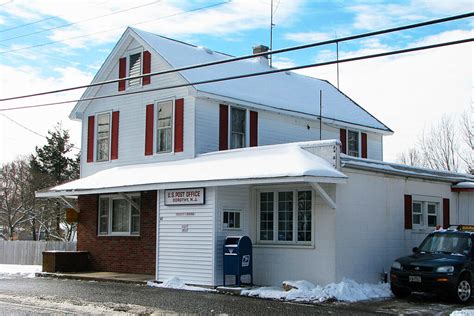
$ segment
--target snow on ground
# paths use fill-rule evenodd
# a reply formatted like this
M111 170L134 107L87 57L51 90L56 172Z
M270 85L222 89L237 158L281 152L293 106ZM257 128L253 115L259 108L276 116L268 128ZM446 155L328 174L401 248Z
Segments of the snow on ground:
M175 276L169 278L162 283L161 284L157 283L151 281L147 282L147 285L152 287L167 288L176 289L180 289L194 291L216 291L211 289L201 287L193 286L186 285L181 279Z
M22 277L30 278L34 277L36 272L41 272L43 266L39 265L27 265L5 264L0 264L0 279L6 279Z
M242 291L242 295L264 298L302 302L321 302L333 299L334 300L352 302L367 300L378 298L387 298L392 296L389 284L360 284L352 280L343 280L342 282L329 284L323 287L307 281L285 281L285 283L295 288L285 292L282 288L274 287L264 287Z
M450 314L452 316L474 316L474 309L465 309L461 310L455 311Z

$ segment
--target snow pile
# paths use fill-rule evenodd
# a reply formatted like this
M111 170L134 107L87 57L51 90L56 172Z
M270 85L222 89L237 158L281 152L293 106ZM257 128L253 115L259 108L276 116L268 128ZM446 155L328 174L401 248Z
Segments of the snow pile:
M34 277L36 272L41 272L43 266L39 265L26 265L4 264L0 264L0 279L21 278L32 278Z
M461 310L455 311L450 314L452 316L474 316L474 309L465 309Z
M249 290L242 291L242 295L282 300L302 302L321 302L331 300L353 302L378 298L387 298L392 296L389 284L360 284L352 280L343 280L342 282L329 284L323 287L315 285L307 281L284 281L285 284L293 287L290 291L285 291L280 288L274 287L265 287Z
M162 283L161 284L150 281L146 283L148 286L161 288L180 289L194 291L215 291L213 290L201 287L193 286L186 285L181 279L175 276L167 279Z

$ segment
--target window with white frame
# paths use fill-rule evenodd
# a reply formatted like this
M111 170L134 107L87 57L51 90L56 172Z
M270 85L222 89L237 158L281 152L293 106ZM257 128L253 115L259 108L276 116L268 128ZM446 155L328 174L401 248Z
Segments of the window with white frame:
M136 208L128 201L119 196L107 196L103 197L100 197L99 202L98 227L98 235L139 235L140 229L140 210ZM140 200L139 196L132 196L131 199L136 205L140 205Z
M97 138L96 150L97 154L96 157L96 161L105 161L109 160L110 135L110 113L103 113L98 115L97 116L97 124L96 128Z
M157 153L167 153L172 151L173 124L173 103L172 99L167 101L157 103L157 134L156 141Z
M242 148L246 147L246 110L238 108L231 107L230 116L231 124L230 138L231 136L230 143L230 148L233 149L238 148Z
M280 191L262 191L258 192L258 203L257 207L259 224L258 229L259 242L290 243L308 244L312 242L313 230L313 194L311 190L282 190Z
M240 229L241 227L241 212L236 210L224 210L223 213L223 228L226 229Z
M347 154L351 156L358 157L360 156L359 145L359 137L360 133L356 131L348 130L347 133L347 140L348 138L347 145Z
M128 67L128 73L129 77L134 76L138 76L142 74L142 54L143 53L139 52L138 53L134 53L129 55L128 62L129 60ZM136 78L134 79L130 79L128 83L129 86L136 86L141 84L141 78Z
M412 203L412 213L413 225L416 227L435 227L438 225L439 213L439 203L437 202L430 201L414 200Z

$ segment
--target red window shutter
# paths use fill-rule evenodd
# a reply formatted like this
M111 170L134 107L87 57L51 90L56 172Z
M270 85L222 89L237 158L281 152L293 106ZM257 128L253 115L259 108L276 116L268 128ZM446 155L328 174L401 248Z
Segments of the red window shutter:
M341 149L341 153L347 154L346 153L347 144L346 137L347 139L347 134L346 129L340 129L340 133Z
M174 143L174 151L177 152L182 152L183 150L184 122L184 99L179 99L175 100L175 122Z
M444 228L448 228L450 224L450 201L448 198L444 198L443 201L443 224Z
M152 155L153 153L153 142L154 110L154 104L148 104L146 107L146 117L145 138L145 155Z
M112 125L111 146L111 160L118 159L118 154L119 134L119 111L114 111L112 114Z
M404 206L405 210L404 214L405 218L405 229L412 229L412 196L410 195L405 195L404 198Z
M227 150L228 148L228 106L223 104L220 104L219 115L219 150Z
M258 146L258 112L252 111L250 111L250 147Z
M93 162L94 160L94 142L95 122L95 116L89 116L88 119L88 126L87 145L87 162Z
M143 74L149 74L151 71L151 53L148 51L144 51L143 54ZM151 80L151 77L149 76L145 76L147 77L143 77L142 82L143 85L147 85L150 84Z
M361 156L363 158L367 158L367 134L365 133L361 133L361 147L362 151Z
M126 59L125 57L119 59L119 78L125 78L126 76ZM118 91L124 91L125 89L125 80L120 80L118 83Z

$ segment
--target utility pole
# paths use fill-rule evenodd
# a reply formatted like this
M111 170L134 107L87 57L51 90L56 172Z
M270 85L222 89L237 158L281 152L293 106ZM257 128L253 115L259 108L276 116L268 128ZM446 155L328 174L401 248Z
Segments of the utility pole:
M320 90L319 93L319 113L320 129L320 133L319 137L321 141L322 139L322 90Z

